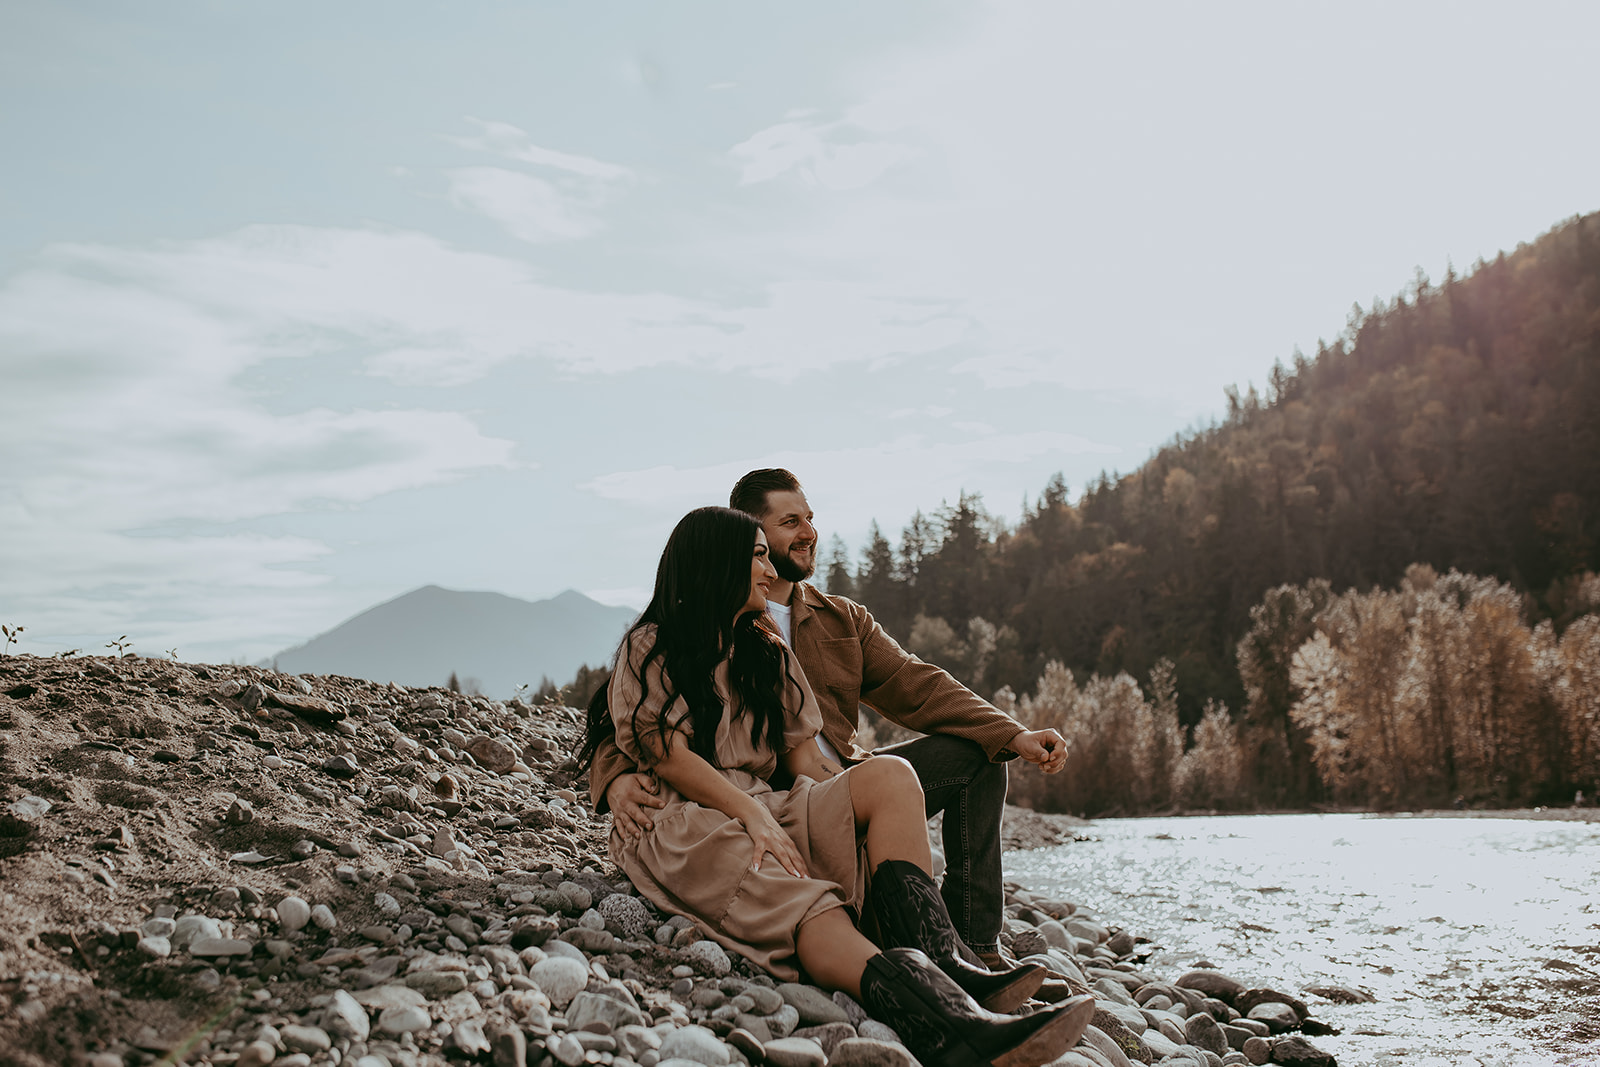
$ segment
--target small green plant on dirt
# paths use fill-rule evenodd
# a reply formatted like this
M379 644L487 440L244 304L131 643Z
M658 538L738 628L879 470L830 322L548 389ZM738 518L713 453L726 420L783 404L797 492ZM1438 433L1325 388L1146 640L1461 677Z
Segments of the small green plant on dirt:
M178 659L178 652L176 647L169 649L165 653L175 661Z
M126 650L132 647L132 643L127 640L127 635L125 634L118 638L108 643L104 647L116 649L119 657L126 655Z
M10 626L0 626L0 633L3 633L5 640L4 651L8 653L11 645L17 641L17 635L25 631L25 627L21 626L12 627Z
M82 651L78 648L68 650L60 651L54 654L54 658L61 659L66 659L78 654Z

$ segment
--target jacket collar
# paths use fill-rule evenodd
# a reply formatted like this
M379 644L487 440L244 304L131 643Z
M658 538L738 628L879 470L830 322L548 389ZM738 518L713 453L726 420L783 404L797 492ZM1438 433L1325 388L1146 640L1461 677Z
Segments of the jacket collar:
M800 623L814 614L822 599L822 594L807 581L795 583L795 593L791 598L791 630L797 629Z

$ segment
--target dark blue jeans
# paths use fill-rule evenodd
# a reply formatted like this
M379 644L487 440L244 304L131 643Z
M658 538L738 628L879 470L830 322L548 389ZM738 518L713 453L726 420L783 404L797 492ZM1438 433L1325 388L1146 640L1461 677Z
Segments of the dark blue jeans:
M877 754L900 756L914 766L924 791L928 818L943 811L943 843L947 863L941 892L958 934L971 948L993 949L1001 929L1003 908L1000 832L1008 781L1007 764L992 762L976 742L937 733L876 750Z

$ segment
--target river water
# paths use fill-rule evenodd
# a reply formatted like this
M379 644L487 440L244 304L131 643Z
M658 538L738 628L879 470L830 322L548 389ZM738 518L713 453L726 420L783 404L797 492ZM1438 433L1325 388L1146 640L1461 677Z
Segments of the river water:
M1080 831L1084 840L1048 849L1007 854L1006 876L1032 891L1077 903L1103 919L1164 946L1150 960L1152 971L1171 977L1203 960L1246 983L1300 994L1305 985L1340 984L1373 994L1376 1003L1342 1006L1306 996L1318 1017L1344 1031L1312 1042L1336 1056L1341 1067L1456 1067L1462 1065L1600 1064L1600 823L1516 818L1373 816L1338 814L1097 820Z

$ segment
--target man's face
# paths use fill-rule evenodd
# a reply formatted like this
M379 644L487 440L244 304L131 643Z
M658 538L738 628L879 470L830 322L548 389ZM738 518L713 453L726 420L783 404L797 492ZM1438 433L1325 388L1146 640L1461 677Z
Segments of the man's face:
M767 511L761 520L769 544L771 562L780 577L789 582L798 582L810 577L816 568L817 533L812 523L814 517L802 491L773 491L767 495Z

